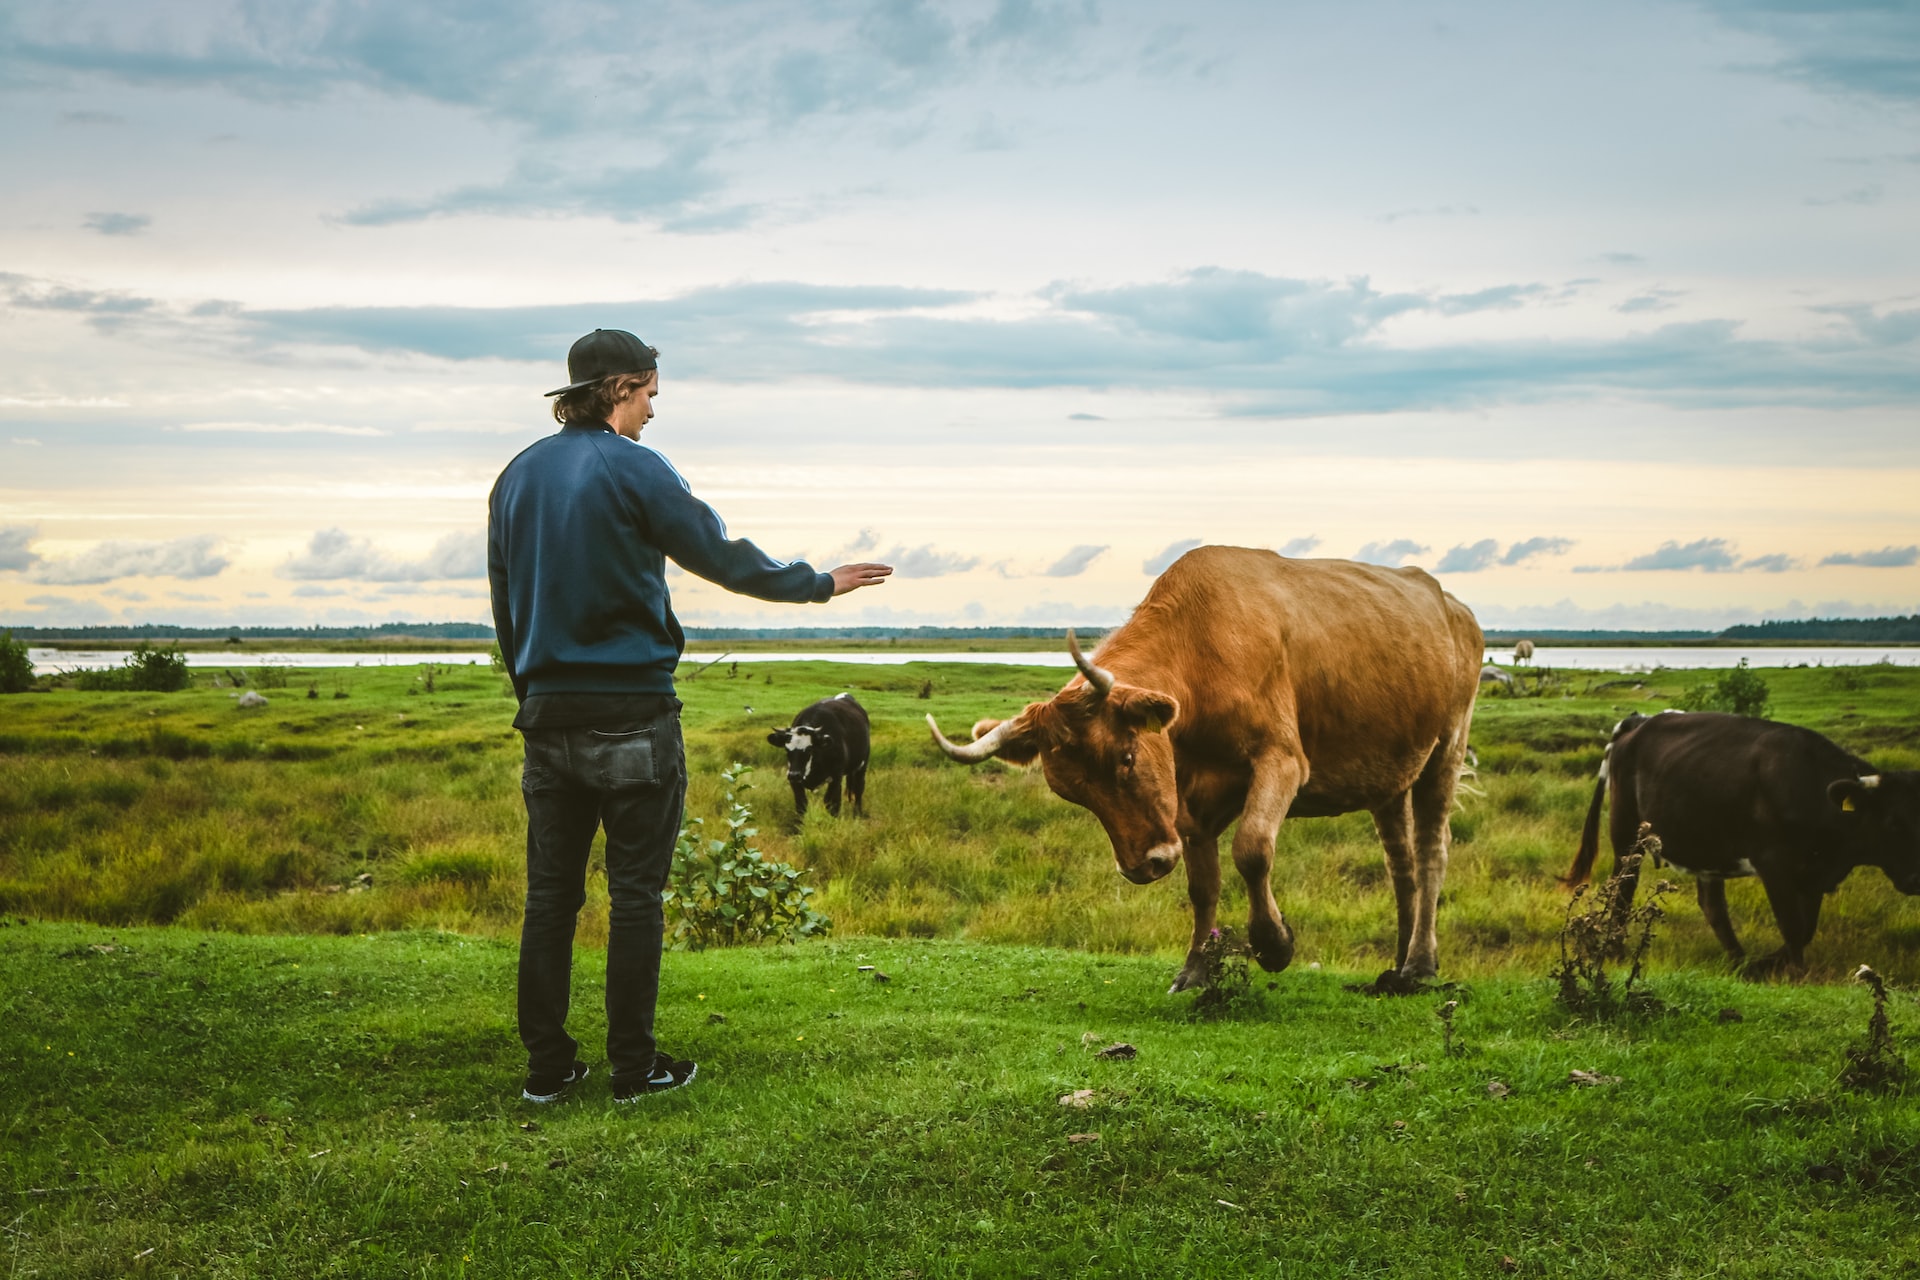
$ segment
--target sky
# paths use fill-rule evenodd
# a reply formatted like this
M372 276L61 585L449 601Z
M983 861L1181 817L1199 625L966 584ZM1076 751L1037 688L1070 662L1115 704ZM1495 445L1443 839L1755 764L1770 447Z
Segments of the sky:
M1920 8L1904 0L1561 3L1139 3L1105 0L606 3L451 0L215 3L15 0L0 11L0 624L338 624L486 619L485 498L502 465L545 432L569 343L593 327L628 328L661 350L662 392L646 436L741 535L783 558L892 561L894 581L825 606L764 605L679 574L674 604L689 625L1089 624L1118 621L1185 548L1215 542L1426 567L1492 627L1694 628L1770 618L1920 613Z

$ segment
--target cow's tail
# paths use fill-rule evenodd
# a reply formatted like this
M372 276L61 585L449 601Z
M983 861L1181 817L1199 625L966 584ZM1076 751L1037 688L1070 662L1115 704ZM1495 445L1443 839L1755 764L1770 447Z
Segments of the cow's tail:
M1579 845L1573 864L1560 882L1569 887L1575 887L1587 882L1598 855L1601 814L1608 784L1607 760L1603 760L1583 826ZM1611 744L1607 750L1610 757Z
M1602 759L1574 862L1560 882L1569 887L1575 887L1588 881L1599 851L1599 833L1602 807L1608 787L1613 750L1625 733L1638 725L1646 717L1634 714L1616 725Z

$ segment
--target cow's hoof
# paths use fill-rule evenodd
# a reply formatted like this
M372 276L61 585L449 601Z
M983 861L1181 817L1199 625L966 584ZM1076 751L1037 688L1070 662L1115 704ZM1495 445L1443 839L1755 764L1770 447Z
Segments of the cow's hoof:
M1282 918L1273 923L1257 920L1250 921L1248 935L1249 947L1261 968L1269 972L1279 972L1287 968L1293 959L1295 946L1293 932Z
M1176 995L1191 989L1205 988L1204 965L1198 958L1190 958L1167 991L1169 995Z
M1740 976L1745 980L1758 982L1798 976L1804 969L1783 949L1747 963L1740 971Z
M1407 996L1419 994L1427 989L1428 983L1419 977L1410 976L1398 968L1390 968L1382 972L1372 983L1347 988L1351 991L1372 996Z

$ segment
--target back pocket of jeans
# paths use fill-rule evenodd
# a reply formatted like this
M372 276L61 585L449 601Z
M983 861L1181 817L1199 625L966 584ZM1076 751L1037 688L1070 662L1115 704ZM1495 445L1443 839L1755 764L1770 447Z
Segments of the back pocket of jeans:
M654 728L650 727L619 734L590 729L587 734L587 757L581 770L592 787L599 790L619 790L658 785L660 781Z

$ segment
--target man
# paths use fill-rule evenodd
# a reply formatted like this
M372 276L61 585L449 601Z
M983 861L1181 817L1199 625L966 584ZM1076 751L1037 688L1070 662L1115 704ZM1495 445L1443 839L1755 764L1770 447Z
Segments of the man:
M522 1097L537 1104L556 1101L589 1072L566 1028L574 932L594 833L604 824L611 909L605 995L613 1097L620 1103L681 1086L694 1077L696 1064L659 1052L653 1032L663 934L662 897L681 817L687 777L673 674L685 643L664 578L666 558L730 590L770 601L817 602L883 581L892 571L883 564L853 564L825 572L773 560L748 540L730 540L721 521L660 454L638 443L659 390L656 352L627 331L598 329L575 343L568 355L569 384L550 394L561 430L524 450L502 471L489 499L489 577L499 647L521 707L513 723L525 739L523 794L528 816L526 907L519 964L518 1022L530 1063Z

